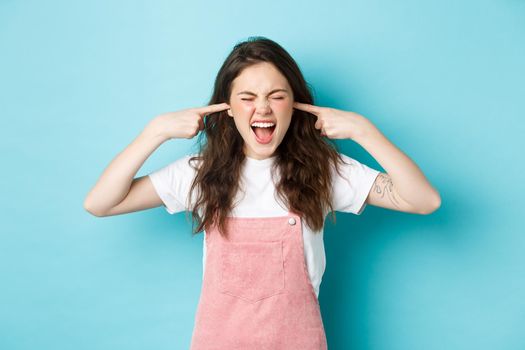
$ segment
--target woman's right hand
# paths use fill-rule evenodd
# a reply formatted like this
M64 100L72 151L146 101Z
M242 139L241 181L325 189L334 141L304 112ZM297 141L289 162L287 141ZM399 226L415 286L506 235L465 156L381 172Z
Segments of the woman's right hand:
M204 130L204 122L203 120L206 115L228 109L231 107L226 103L221 103L219 104L214 104L202 107L185 109L180 111L164 113L159 115L152 120L148 126L155 130L156 134L161 136L167 140L174 138L185 138L190 139L197 135L199 131Z

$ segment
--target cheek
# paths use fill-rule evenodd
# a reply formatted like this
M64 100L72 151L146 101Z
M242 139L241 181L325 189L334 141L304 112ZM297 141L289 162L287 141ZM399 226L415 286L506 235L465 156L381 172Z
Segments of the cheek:
M275 100L270 102L270 107L271 105L272 110L284 113L284 112L291 111L293 107L292 103L288 101L284 100Z
M232 106L233 109L239 113L244 114L242 115L252 114L255 110L255 105L254 107L253 103L239 103L234 106Z
M275 101L271 106L272 109L275 115L280 119L288 122L289 123L291 119L291 117L293 113L293 104L287 101Z

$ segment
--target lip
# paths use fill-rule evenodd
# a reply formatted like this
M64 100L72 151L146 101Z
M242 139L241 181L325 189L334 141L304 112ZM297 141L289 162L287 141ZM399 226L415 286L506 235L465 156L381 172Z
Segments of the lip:
M267 123L272 123L277 124L277 121L273 119L254 119L250 121L250 128L252 124L256 122Z

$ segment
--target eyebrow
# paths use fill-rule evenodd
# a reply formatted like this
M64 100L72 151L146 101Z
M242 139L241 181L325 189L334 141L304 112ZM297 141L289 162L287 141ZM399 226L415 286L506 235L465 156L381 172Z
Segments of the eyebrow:
M288 93L288 90L280 88L281 89L275 89L269 92L268 95L270 95L276 92L280 92L281 91L287 93ZM244 94L252 95L253 96L257 96L256 94L250 91L246 91L246 90L238 93L237 95Z

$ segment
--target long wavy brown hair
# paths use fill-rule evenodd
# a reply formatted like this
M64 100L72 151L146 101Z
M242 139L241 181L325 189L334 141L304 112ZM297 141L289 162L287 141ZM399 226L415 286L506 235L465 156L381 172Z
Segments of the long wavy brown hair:
M321 136L320 131L314 128L316 118L303 111L294 109L289 128L281 143L276 150L272 174L280 173L275 186L279 199L288 206L288 210L301 216L305 222L314 232L323 229L325 212L331 212L335 222L335 216L331 203L332 183L331 178L333 166L339 173L339 163L344 162L338 152L336 145L327 138ZM190 163L195 162L196 175L191 186L189 203L193 203L192 196L197 196L191 211L193 219L193 233L208 230L215 224L221 235L226 235L226 220L234 205L233 201L238 190L241 172L245 159L243 149L244 141L237 129L232 118L227 115L227 110L207 115L204 119L204 132L199 135L199 153L190 159ZM313 98L308 86L296 62L284 48L268 38L257 36L236 44L225 60L216 77L213 93L208 104L229 103L233 80L246 68L256 63L265 62L272 63L287 79L292 89L295 101L314 105Z

